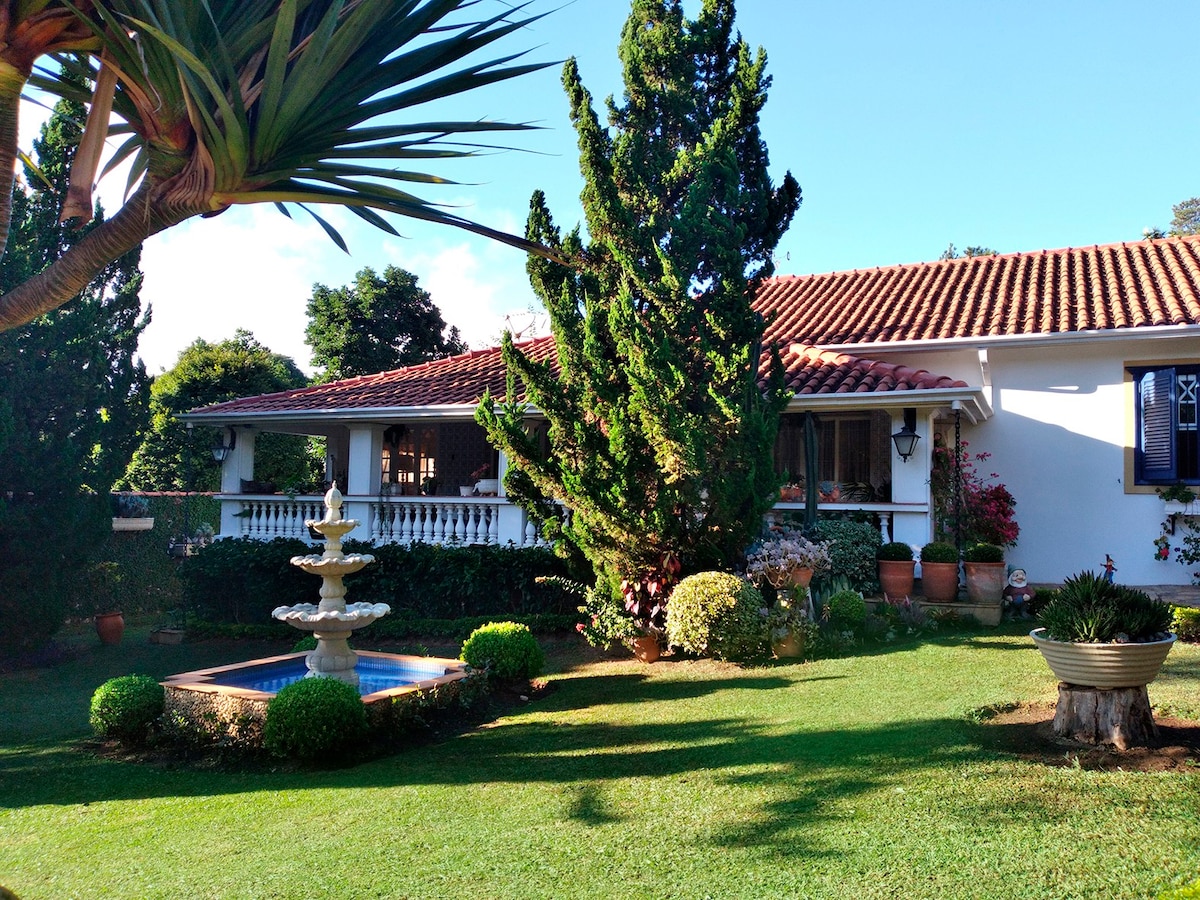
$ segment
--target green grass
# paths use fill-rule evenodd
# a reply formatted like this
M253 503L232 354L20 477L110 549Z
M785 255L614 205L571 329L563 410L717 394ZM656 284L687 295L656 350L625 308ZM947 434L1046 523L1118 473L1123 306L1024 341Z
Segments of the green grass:
M238 774L113 762L88 756L71 743L86 734L86 705L91 689L109 676L135 670L159 676L250 654L230 644L151 647L135 632L119 648L97 648L55 669L0 677L0 881L25 898L114 897L565 898L604 897L1107 898L1144 897L1192 883L1200 868L1200 772L1151 774L1091 771L1029 763L996 750L970 714L981 707L1053 698L1054 681L1030 641L1016 631L941 637L836 660L746 669L704 661L641 664L560 651L549 656L555 690L523 712L448 741L340 771ZM1179 645L1150 691L1152 701L1176 714L1200 719L1200 647Z

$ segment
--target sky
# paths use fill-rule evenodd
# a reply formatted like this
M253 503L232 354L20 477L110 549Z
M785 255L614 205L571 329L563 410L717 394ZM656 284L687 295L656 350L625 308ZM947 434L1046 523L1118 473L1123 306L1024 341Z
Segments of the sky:
M1060 0L874 0L739 0L737 26L750 45L764 47L773 83L761 122L776 184L789 169L803 189L803 204L776 252L777 274L806 274L934 260L950 245L983 245L1001 253L1139 240L1145 227L1167 227L1173 204L1200 193L1195 151L1200 144L1200 119L1192 63L1200 26L1200 2L1175 0L1148 3ZM139 351L152 374L169 368L194 339L223 340L242 327L311 374L305 308L314 284L344 286L362 269L395 265L411 271L473 350L496 343L506 326L518 332L541 326L520 252L459 230L393 218L403 238L387 235L336 209L327 214L350 244L343 253L302 211L289 220L269 206L235 207L214 219L196 219L148 239L143 249L143 298L154 310ZM621 93L618 35L629 8L625 0L534 0L531 10L549 15L508 39L505 50L531 48L529 59L556 63L541 72L439 105L438 116L528 122L540 127L513 140L519 149L433 165L457 185L425 188L423 195L483 224L521 234L531 192L544 189L558 225L566 231L582 219L576 145L560 83L561 61L573 55L600 112L605 96ZM101 184L101 196L110 214L120 204L120 178ZM685 11L694 16L700 0L685 0Z

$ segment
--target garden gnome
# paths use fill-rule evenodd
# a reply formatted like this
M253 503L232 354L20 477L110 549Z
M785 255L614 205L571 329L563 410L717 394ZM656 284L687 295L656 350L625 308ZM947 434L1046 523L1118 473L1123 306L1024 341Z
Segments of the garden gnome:
M1106 554L1105 563L1103 569L1103 579L1109 583L1113 583L1116 569L1114 562L1110 555Z
M1032 600L1035 592L1029 585L1025 569L1017 568L1009 576L1007 585L1003 591L1004 602L1013 617L1025 617L1029 616L1027 604Z

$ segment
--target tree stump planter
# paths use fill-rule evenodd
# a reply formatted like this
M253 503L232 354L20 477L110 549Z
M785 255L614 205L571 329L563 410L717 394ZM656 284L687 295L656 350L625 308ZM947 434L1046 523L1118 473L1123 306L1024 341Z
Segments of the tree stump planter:
M1053 729L1055 734L1089 744L1109 744L1120 750L1153 744L1158 734L1145 686L1156 677L1176 638L1174 634L1161 641L1134 643L1090 644L1054 641L1044 636L1044 629L1039 628L1029 633L1053 672L1060 680Z
M1158 730L1153 718L1146 686L1106 689L1060 683L1058 687L1058 699L1052 726L1056 735L1092 745L1110 745L1121 751L1134 747L1152 746L1156 742Z

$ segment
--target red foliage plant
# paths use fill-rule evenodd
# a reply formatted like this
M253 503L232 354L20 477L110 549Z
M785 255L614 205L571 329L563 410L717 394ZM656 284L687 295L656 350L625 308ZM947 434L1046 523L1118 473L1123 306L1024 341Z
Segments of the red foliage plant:
M960 513L962 520L962 533L966 544L987 543L1002 546L1014 546L1018 540L1019 526L1015 518L1016 500L1004 484L996 481L998 473L980 474L976 464L988 461L992 454L985 452L969 454L967 441L962 441L959 462L961 477ZM954 497L954 452L938 434L935 438L931 482L935 508L936 526L939 538L953 542L958 534Z

